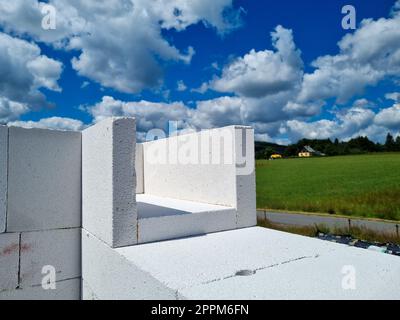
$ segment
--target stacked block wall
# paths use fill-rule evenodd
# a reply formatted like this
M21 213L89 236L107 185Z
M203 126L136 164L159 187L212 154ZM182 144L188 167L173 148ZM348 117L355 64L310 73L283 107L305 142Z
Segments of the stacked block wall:
M13 127L0 126L0 300L5 299L80 299L81 293L81 132L65 132L41 129L28 129ZM48 278L49 273L45 266L52 266L55 270L55 277ZM43 279L56 282L45 289L41 286Z

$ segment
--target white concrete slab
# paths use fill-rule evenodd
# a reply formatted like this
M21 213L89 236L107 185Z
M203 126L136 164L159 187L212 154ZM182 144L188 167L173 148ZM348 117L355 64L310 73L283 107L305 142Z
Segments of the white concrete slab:
M74 278L81 276L81 228L74 228L72 229L65 229L42 231L29 232L21 234L20 281L20 286L24 287L40 285L44 276L42 273L42 268L47 265L53 266L56 271L56 281Z
M82 277L84 285L82 295L86 299L175 299L176 295L175 291L167 287L147 272L138 268L135 264L128 260L122 255L92 234L83 229L82 232ZM131 247L139 247L135 245Z
M135 191L136 184L135 169L135 120L131 118L109 118L83 131L82 136L82 215L84 229L88 230L113 247L133 244L137 243L137 219Z
M230 277L220 280L182 289L180 293L188 299L261 299L265 300L280 299L299 299L303 300L328 299L342 300L346 299L366 299L370 300L383 299L400 299L399 258L393 256L380 254L372 255L362 249L351 247L341 249L330 254L317 257L307 257L258 270L251 276L238 276ZM345 276L350 270L354 270L354 287L348 285ZM344 281L345 287L341 286Z
M236 227L236 209L231 207L222 206L183 200L154 196L146 194L137 194L138 216L138 238L140 243L164 240L209 233L219 231L233 229Z
M0 235L0 291L14 289L18 286L18 276L19 254L19 233L4 233Z
M8 148L8 127L6 126L0 125L0 233L5 232L6 228L6 213L7 205L6 201L7 195L7 170Z
M26 231L73 227L79 227L81 223L81 132L60 131L43 129L27 129L16 127L9 127L9 161L7 231Z
M394 256L305 237L257 227L248 228L210 234L202 236L166 241L116 249L125 259L147 274L156 279L166 287L176 291L179 296L194 299L243 299L260 298L274 299L285 298L290 299L313 298L345 299L352 298L356 299L383 298L400 299L400 258ZM357 290L342 290L343 266L355 266ZM256 271L254 275L247 276L236 276L237 272L244 270Z
M79 300L81 296L80 293L81 279L79 278L61 281L56 283L56 289L44 290L41 286L37 286L19 289L10 291L6 291L0 292L0 300Z

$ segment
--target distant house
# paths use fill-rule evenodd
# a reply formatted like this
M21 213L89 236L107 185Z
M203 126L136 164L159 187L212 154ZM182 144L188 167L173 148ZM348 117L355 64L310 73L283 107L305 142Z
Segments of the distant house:
M282 156L279 154L273 154L270 156L270 160L281 159L282 159Z
M304 146L297 156L301 157L305 157L320 156L325 156L325 154L316 150L315 150L310 146L306 145L308 146Z

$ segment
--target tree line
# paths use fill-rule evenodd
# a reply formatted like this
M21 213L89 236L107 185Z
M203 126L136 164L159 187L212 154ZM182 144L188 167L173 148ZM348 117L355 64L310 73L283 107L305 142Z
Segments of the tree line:
M400 152L400 135L396 139L389 133L388 133L384 144L376 143L372 141L366 136L362 136L345 141L340 141L336 138L335 140L327 139L301 139L296 143L285 146L277 144L265 142L255 142L255 153L256 159L268 159L273 154L280 154L285 157L292 157L297 156L300 151L306 146L310 146L315 150L325 154L327 156L359 154L375 152Z

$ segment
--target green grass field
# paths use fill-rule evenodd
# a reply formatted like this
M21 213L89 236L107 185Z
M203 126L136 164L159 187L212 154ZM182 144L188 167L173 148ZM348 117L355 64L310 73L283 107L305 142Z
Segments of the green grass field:
M330 213L395 220L400 220L400 153L382 153L378 154L302 159L286 159L270 161L261 159L256 162L257 207L262 208L298 211Z

